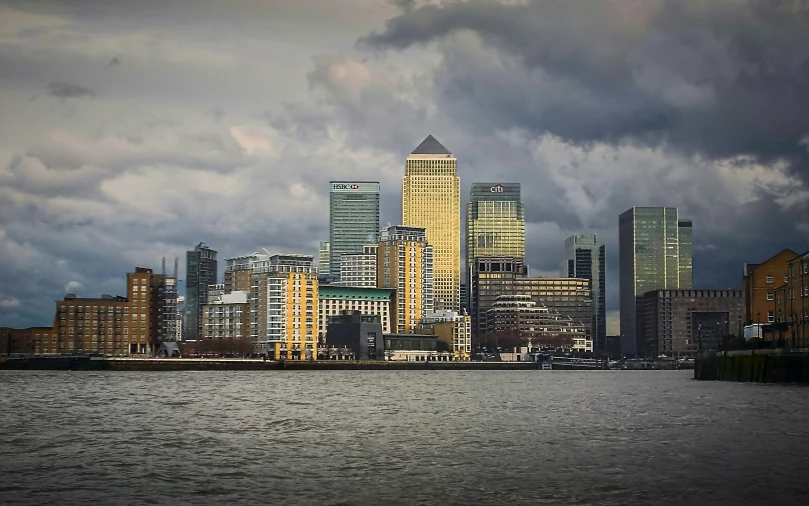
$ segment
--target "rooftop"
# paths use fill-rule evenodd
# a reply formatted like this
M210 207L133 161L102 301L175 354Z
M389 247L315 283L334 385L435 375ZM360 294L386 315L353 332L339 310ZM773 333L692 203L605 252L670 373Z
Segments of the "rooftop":
M428 135L422 143L411 152L411 154L432 154L451 155L451 153L439 142L431 135Z
M357 300L355 299L376 300L392 300L394 289L390 288L346 287L348 286L323 285L318 286L318 299L336 298Z

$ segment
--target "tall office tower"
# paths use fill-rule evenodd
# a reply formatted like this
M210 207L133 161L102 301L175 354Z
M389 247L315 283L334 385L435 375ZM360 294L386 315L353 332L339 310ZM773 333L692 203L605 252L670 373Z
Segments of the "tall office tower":
M523 258L525 254L525 227L524 208L521 200L519 183L473 183L467 208L466 233L467 238L466 265L472 265L476 257L502 257Z
M592 235L576 235L567 239L564 244L564 259L561 265L560 272L561 277L576 278L586 278L590 283L590 291L592 295L592 329L591 334L596 351L606 351L606 325L605 294L606 288L605 277L605 246L598 244L596 234Z
M644 294L653 290L674 290L692 287L692 224L690 220L679 220L677 207L633 207L619 216L620 301L621 353L627 355L639 355L644 353L642 330L638 308Z
M319 274L329 274L330 270L330 243L327 241L322 241L319 243L318 270Z
M248 302L250 306L250 336L254 343L254 351L275 359L300 359L313 360L317 358L317 319L316 308L318 301L318 278L311 255L280 254L271 256L258 255L252 263L252 286Z
M392 226L382 231L379 244L377 260L377 287L382 288L396 288L396 309L393 313L393 327L397 333L414 333L421 319L434 310L434 266L433 247L427 243L425 228L414 227Z
M202 307L207 301L207 290L209 285L216 284L217 280L217 262L216 258L217 252L203 243L199 243L192 251L188 251L186 255L187 268L186 269L185 321L186 339L197 339L202 336Z
M460 311L460 180L457 174L457 159L430 134L407 158L402 190L403 225L407 227L423 227L426 231L426 241L434 248L435 256L435 310Z
M340 259L340 280L337 284L340 286L376 288L377 279L377 260L378 244L363 246L363 251L360 253L342 255Z
M363 245L378 243L379 221L379 198L380 186L378 182L331 181L330 186L330 207L329 274L336 277L340 276L340 259L343 254L358 253L363 252ZM321 275L326 273L321 270Z

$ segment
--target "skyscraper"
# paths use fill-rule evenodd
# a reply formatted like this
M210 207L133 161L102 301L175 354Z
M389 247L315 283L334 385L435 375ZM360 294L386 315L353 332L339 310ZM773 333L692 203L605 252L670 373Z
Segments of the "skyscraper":
M397 333L413 333L421 319L434 310L434 257L433 248L427 242L424 228L415 227L391 226L381 232L377 258L377 287L397 289L395 298L397 306L393 314L393 327Z
M423 227L426 231L426 241L434 248L434 278L435 310L460 311L460 180L457 174L457 159L430 134L407 158L402 190L402 203L403 225L407 227Z
M186 339L197 339L202 336L202 306L207 302L208 286L217 283L217 262L216 258L217 252L203 243L199 243L192 251L188 251L186 257L187 262L186 275L185 318Z
M379 228L379 198L380 186L378 182L331 181L330 186L330 207L329 274L339 278L340 272L340 261L341 255L349 253L362 253L364 245L377 243Z
M477 257L502 257L525 258L525 227L524 208L520 196L520 183L473 183L467 208L466 234L467 238L466 265L471 266Z
M606 289L605 262L605 246L598 244L596 234L591 235L576 235L567 239L564 244L564 259L561 265L560 272L561 277L578 278L586 278L590 283L590 289L592 296L592 330L591 334L595 350L600 351L606 350L606 328L605 293Z
M318 274L330 274L330 243L327 241L321 241L319 244L318 267Z
M641 327L639 320L638 305L647 291L663 289L668 290L692 288L692 249L693 239L691 220L679 220L677 207L634 207L619 216L620 306L621 338L621 350L622 354L635 355L643 353Z

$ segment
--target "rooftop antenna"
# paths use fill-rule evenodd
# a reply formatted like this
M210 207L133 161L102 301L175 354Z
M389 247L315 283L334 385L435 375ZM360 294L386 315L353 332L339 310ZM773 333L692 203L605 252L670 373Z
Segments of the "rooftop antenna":
M178 277L178 257L175 257L174 266L174 278L177 279Z
M165 278L166 270L166 259L164 255L162 258L162 274Z
M268 256L272 256L270 252L265 248L262 247L262 249Z

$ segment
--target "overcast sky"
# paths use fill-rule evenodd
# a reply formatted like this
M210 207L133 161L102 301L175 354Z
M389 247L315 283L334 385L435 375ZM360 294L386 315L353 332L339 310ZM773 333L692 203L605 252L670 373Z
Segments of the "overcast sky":
M161 257L180 257L182 279L185 251L203 240L225 257L260 250L316 254L319 241L328 239L328 180L337 179L380 180L382 187L382 223L401 221L401 183L406 155L430 133L455 154L465 195L472 182L521 182L526 206L528 260L534 275L557 275L565 238L575 233L597 233L608 249L608 304L611 333L617 333L618 285L617 215L633 206L674 206L694 222L696 287L740 288L743 262L759 262L783 248L809 250L809 13L802 2L650 0L557 1L257 0L4 0L0 10L0 326L51 325L55 301L71 291L85 297L125 292L125 273L137 266L159 269Z

